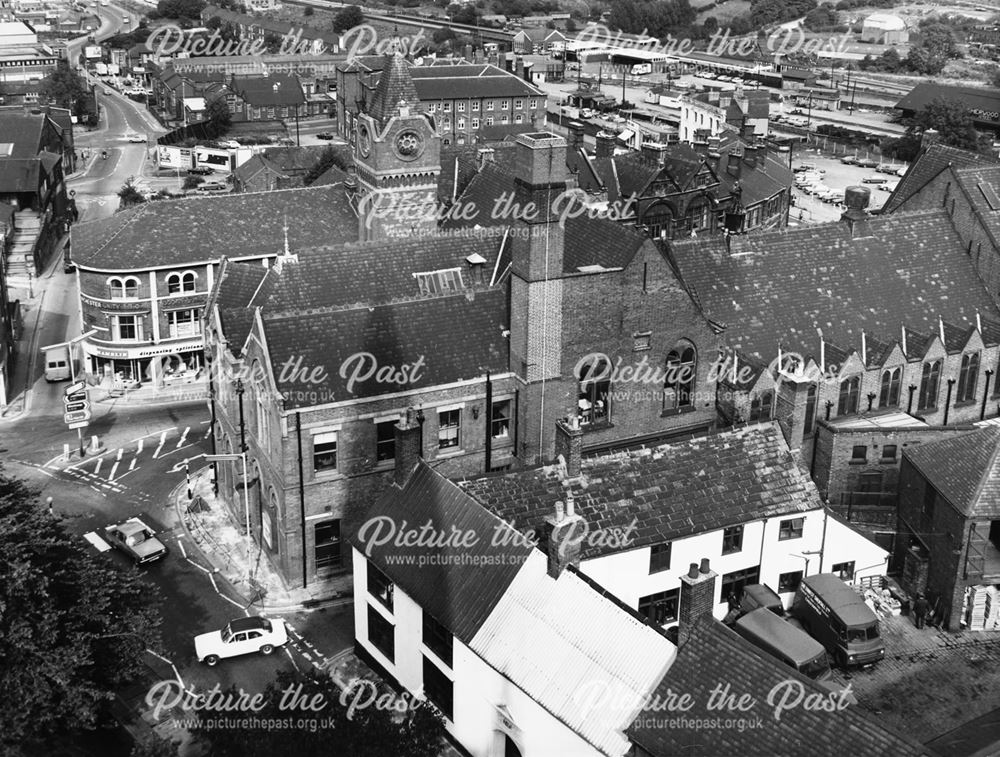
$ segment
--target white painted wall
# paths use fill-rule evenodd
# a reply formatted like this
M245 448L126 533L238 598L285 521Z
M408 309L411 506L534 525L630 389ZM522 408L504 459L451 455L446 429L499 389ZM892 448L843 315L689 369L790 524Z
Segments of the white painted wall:
M529 697L456 638L453 643L454 721L447 721L448 731L475 757L503 757L504 733L509 734L525 757L548 757L559 754L587 757L602 754ZM368 640L367 607L372 604L380 611L384 609L379 601L369 597L367 590L367 559L357 549L353 549L355 637L359 644L396 677L403 686L415 693L422 689L422 610L416 602L397 586L394 590L393 613L381 612L395 623L395 660L389 661Z

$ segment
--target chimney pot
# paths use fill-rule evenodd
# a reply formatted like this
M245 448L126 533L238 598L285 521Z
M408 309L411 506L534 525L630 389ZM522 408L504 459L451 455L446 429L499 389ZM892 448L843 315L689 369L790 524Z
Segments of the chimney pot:
M564 505L563 501L560 500L555 502L555 518L556 522L562 522L565 517L565 512Z
M710 572L710 562L709 558L701 558L700 570L699 568L701 574L706 574Z
M870 198L870 191L867 187L859 186L848 186L845 191L845 203L848 209L857 210L863 210L867 209Z
M690 563L690 569L689 567L688 577L692 579L697 579L699 576L699 567L697 563Z

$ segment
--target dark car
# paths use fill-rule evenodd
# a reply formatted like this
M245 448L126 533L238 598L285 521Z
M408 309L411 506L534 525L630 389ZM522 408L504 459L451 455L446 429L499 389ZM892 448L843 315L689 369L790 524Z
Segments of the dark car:
M317 134L317 138L323 140L332 140L335 138L333 134L328 132L325 132Z
M187 170L187 175L209 175L215 172L211 167L195 167Z

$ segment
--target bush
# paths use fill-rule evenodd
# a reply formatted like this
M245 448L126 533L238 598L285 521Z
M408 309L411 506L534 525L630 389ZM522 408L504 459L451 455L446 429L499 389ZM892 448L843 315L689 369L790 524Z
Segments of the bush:
M183 182L182 189L186 190L195 189L206 180L203 177L195 175L187 175Z

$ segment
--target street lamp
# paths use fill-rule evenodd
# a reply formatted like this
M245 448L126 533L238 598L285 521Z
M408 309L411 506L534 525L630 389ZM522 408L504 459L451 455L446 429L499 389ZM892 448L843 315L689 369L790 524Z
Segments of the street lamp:
M249 584L251 570L251 542L249 496L246 452L239 453L220 454L210 455L204 455L204 459L209 462L230 461L242 460L245 519L247 547L247 576Z

